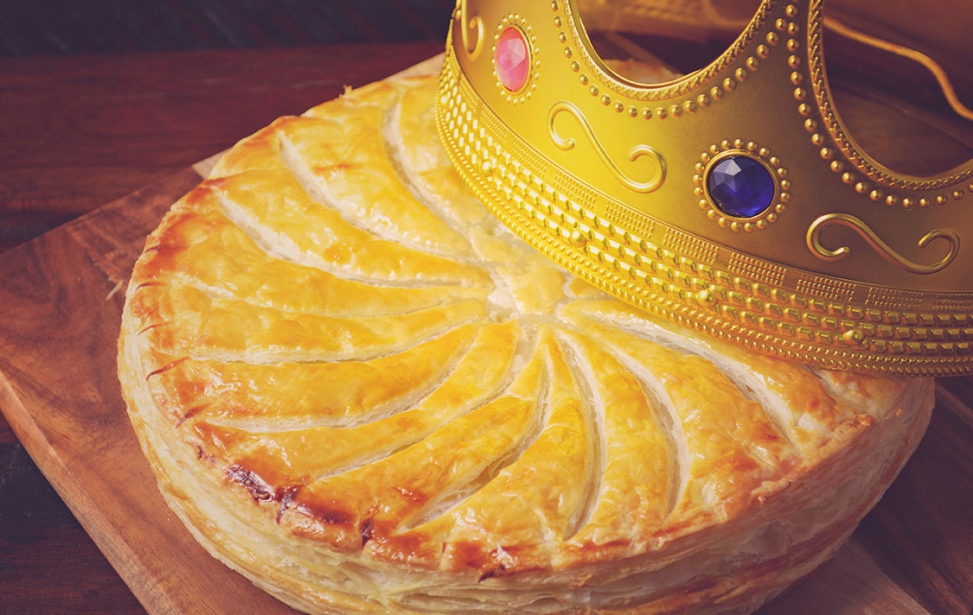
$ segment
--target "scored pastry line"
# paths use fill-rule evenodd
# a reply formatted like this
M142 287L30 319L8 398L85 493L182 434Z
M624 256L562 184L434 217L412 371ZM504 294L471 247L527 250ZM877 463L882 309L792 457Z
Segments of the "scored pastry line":
M618 370L620 376L639 391L641 402L663 442L667 478L663 496L665 500L662 513L656 521L661 520L670 513L675 505L675 498L680 492L680 481L681 451L688 450L684 438L681 447L679 437L682 432L681 428L673 425L671 413L667 411L663 401L640 375L643 366L636 363L625 363L622 356L612 353L606 344L582 331L582 327L574 326L562 329L562 335L569 338L577 349L577 353L591 379L598 386L591 385L598 393L602 408L604 444L606 452L613 435L623 442L626 435L632 435L631 417L620 417L621 410L608 400L619 391L597 378L595 366ZM607 483L611 469L606 456L603 474L603 485ZM650 450L641 455L650 464L649 456L658 456L659 450ZM654 439L648 429L643 433L648 446ZM593 513L597 515L603 504L604 494L602 494Z
M397 230L393 225L393 221L387 217L381 217L365 210L361 204L342 200L332 193L327 183L312 170L310 166L301 156L296 146L284 131L278 130L275 134L280 143L280 159L281 165L301 187L312 202L336 212L350 225L360 231L376 237L425 251L427 247ZM302 118L296 121L315 122L326 122L320 119Z
M457 248L450 248L434 230L425 235L416 234L417 228L408 233L401 225L401 218L392 217L380 207L380 203L358 202L354 199L343 198L334 192L327 181L313 170L290 135L282 130L277 130L277 137L280 142L280 159L282 167L289 172L311 200L338 213L348 223L358 229L382 239L427 253L450 257L461 257L463 251L468 250L468 241L457 233L448 239L457 244ZM417 209L429 208L417 200L394 170L394 165L390 163L392 174L383 174L380 164L371 165L370 170L381 174L390 184L397 182L402 184L402 196L417 203ZM347 171L345 180L352 184L360 180L352 171ZM294 122L325 122L325 120L310 118L300 118Z
M578 534L592 519L600 501L605 471L607 467L607 451L608 447L604 401L592 372L591 366L584 353L570 337L559 331L558 337L566 363L570 371L576 388L579 392L583 413L586 418L586 440L588 444L585 474L581 503L571 516L564 535L560 537L562 542L566 542Z
M235 330L222 332L232 337L209 339L215 329L203 329L186 338L178 321L156 322L159 326L146 330L147 336L142 338L153 348L166 352L177 352L196 361L214 360L255 365L277 365L283 363L306 363L359 361L379 358L395 354L466 324L475 323L482 319L481 303L474 300L466 300L445 308L432 308L397 317L371 317L356 320L318 316L301 320L286 319L273 323L278 329L293 333L298 324L312 336L315 332L345 333L361 339L334 340L322 334L316 338L328 340L315 347L285 346L270 344L260 349L244 338L249 333L244 325ZM211 309L211 314L220 316L224 323L230 319L226 309ZM410 339L402 335L404 329L419 329ZM267 316L250 313L252 317ZM255 307L251 312L265 309Z
M707 523L714 521L722 522L730 518L722 507L713 507L706 490L714 485L713 480L726 483L726 477L721 476L710 478L702 472L703 468L697 461L705 451L699 444L691 441L683 425L691 419L698 410L677 404L663 380L658 375L644 367L640 358L604 339L600 331L592 331L591 335L602 341L642 384L649 398L659 402L671 419L672 434L678 454L675 463L679 478L679 487L669 501L672 507L661 525L666 526L674 520L691 516L700 516ZM741 446L747 444L725 432L723 436ZM653 343L642 341L660 348L664 348ZM694 497L695 489L700 493Z
M232 199L220 189L217 193L222 211L231 221L242 230L263 250L273 257L302 266L315 268L344 279L380 286L411 288L435 286L470 286L469 280L427 278L420 281L404 279L400 280L388 272L383 277L371 276L357 272L349 265L339 265L312 252L303 250L286 234L275 230L262 223L246 208Z
M494 379L478 392L478 397L471 395L463 396L448 390L451 385L448 381L432 395L423 400L421 405L378 421L351 427L318 426L313 428L317 437L337 443L350 432L359 434L357 438L377 442L376 448L364 454L348 454L347 448L339 446L327 448L325 457L316 460L324 470L309 477L310 483L355 470L365 465L382 460L418 442L450 422L459 418L497 398L510 377L508 369L495 369ZM234 430L249 419L225 421L218 415L214 417L199 417L196 423ZM477 366L462 363L448 377L460 381L460 389L469 388L466 384L474 374ZM273 430L255 434L268 437L287 452L286 431ZM213 404L216 413L222 413L227 403L232 407L245 402L235 399L222 399ZM490 326L481 327L476 339L481 342L488 337L494 337L499 332ZM406 429L395 429L400 417L405 419ZM448 397L461 400L458 405L447 405ZM484 353L482 344L471 351ZM507 356L507 362L500 368L506 368L513 352ZM489 379L491 375L480 372L481 377ZM469 360L471 355L467 352L463 360ZM437 395L447 400L435 400ZM284 422L295 422L285 418ZM485 384L482 378L478 384Z
M466 340L462 341L459 348L451 355L434 378L418 384L406 394L400 396L387 403L352 413L323 415L317 412L313 416L261 418L250 416L217 416L206 420L208 424L223 427L230 427L254 434L266 434L296 431L324 427L337 430L352 429L395 417L402 413L422 406L431 394L441 387L455 372L458 366L471 352L476 336L471 336ZM408 353L423 345L428 344L453 333L455 329L378 360ZM469 324L464 327L482 328L480 324ZM373 363L375 359L360 362ZM319 364L335 364L333 362Z
M294 297L293 285L300 286L297 296L307 295L312 289L304 287L310 280L317 293L330 297L321 305L303 305L304 313L332 316L370 316L403 314L421 308L453 303L462 298L486 298L487 290L483 288L434 286L408 288L366 283L341 277L314 267L310 267L268 254L243 230L231 221L220 208L213 190L204 189L196 193L208 195L196 205L196 222L210 231L204 238L185 246L181 244L183 221L173 226L174 241L163 237L161 242L146 251L149 261L161 260L168 263L152 279L167 279L206 290L212 296L237 298L261 307L275 307L266 296L287 288L288 299ZM245 271L269 279L258 288L240 286L234 271ZM339 307L348 295L356 295L363 290L368 296L353 307ZM141 283L134 288L136 292L159 281ZM232 263L228 279L226 275L228 263ZM392 292L396 294L394 302L389 299ZM381 310L371 304L377 300ZM403 291L409 293L408 298L402 298ZM269 276L269 269L279 269Z
M452 306L465 301L483 301L486 297L467 294L459 291L470 290L469 287L456 286L456 296L451 299L432 301L422 305L405 309L393 309L361 315L357 315L349 311L333 310L317 310L311 309L300 312L277 305L269 301L256 298L250 295L238 294L227 288L206 283L195 277L178 272L174 272L168 277L172 288L181 288L193 289L214 300L237 303L251 306L256 309L273 311L286 316L308 316L355 320L362 318L381 318L413 315L423 311ZM152 326L158 326L166 323L157 323ZM414 287L418 289L435 287Z
M459 237L467 239L470 229L451 208L445 206L441 198L435 198L433 191L424 188L407 162L404 141L400 131L403 94L399 96L386 115L380 134L389 163L397 178L413 197L421 205L431 211ZM472 245L466 239L466 248L468 252L472 250ZM469 255L465 255L465 259L470 259Z
M406 532L441 518L467 503L469 499L479 493L506 468L516 463L535 442L543 431L549 411L547 395L542 398L540 391L550 391L550 369L548 356L538 357L538 353L545 353L541 346L539 335L535 334L528 340L522 337L518 346L528 343L530 350L525 354L512 355L530 357L527 361L516 368L510 369L506 380L497 392L476 405L454 416L449 422L461 419L473 412L484 408L504 397L515 397L533 402L532 417L529 430L504 454L495 459L485 470L471 480L435 498L400 525L399 532ZM544 361L544 366L533 395L524 396L522 382L528 371L536 361ZM438 429L426 435L432 436ZM445 422L439 429L446 426Z
M619 331L637 336L646 341L670 348L687 355L696 355L710 362L733 382L743 397L755 402L761 407L779 434L785 438L791 446L798 450L819 446L821 441L805 442L795 431L796 419L787 408L787 404L745 365L719 352L704 340L683 337L655 323L625 314L612 314L600 312L595 316L580 309L584 318L599 325L611 325ZM815 421L814 431L825 430L831 427ZM603 302L597 299L588 303L596 305Z
M692 451L687 437L684 431L682 420L667 390L661 381L637 359L614 347L606 340L600 337L596 337L598 345L607 353L613 355L618 362L627 369L630 375L639 382L641 390L646 400L650 405L667 443L669 462L668 490L665 508L665 519L670 518L689 489L691 478L690 472Z
M409 91L399 98L394 109L395 116L386 128L386 140L394 164L401 165L397 168L404 176L404 182L411 187L419 200L433 211L441 213L442 217L464 236L471 237L476 233L482 233L514 244L525 256L533 251L494 216L487 209L464 185L444 184L438 192L412 163L417 154L411 152L410 147L418 147L417 143L410 145L403 136L401 109L403 100L411 95L415 95L415 91ZM475 242L471 242L471 248L477 257L476 262L494 267L509 263L496 261L481 252ZM461 201L482 213L474 221L468 213L464 216L457 208L463 205L452 206L450 201ZM426 173L437 172L441 177L455 171L443 152L443 166L427 169ZM437 89L426 84L417 89L428 94L430 99L436 96ZM462 182L457 173L456 180Z
M668 347L674 348L679 352L688 355L697 355L711 363L731 381L743 398L757 403L773 426L778 435L783 436L789 445L796 450L802 448L798 443L800 439L795 431L795 417L787 410L787 406L747 367L718 352L701 340L689 341L653 323L607 317L603 324L612 324L620 330L629 333L634 333L643 339Z

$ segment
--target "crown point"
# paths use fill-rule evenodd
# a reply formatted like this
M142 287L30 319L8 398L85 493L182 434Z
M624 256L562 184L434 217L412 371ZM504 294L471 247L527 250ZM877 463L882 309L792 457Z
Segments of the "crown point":
M495 48L494 61L496 72L502 86L510 92L516 92L522 89L527 83L530 71L530 55L526 37L520 28L510 26L503 30L499 37Z

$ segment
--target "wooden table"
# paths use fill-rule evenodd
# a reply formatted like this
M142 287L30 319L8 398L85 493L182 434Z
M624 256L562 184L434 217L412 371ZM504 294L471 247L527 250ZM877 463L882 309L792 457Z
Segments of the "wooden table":
M223 51L95 57L0 60L0 250L12 250L0 259L0 267L30 260L32 245L14 248L49 229L174 173L185 181L188 166L218 152L281 115L296 113L339 94L345 84L358 85L390 74L440 52L440 43L245 51ZM973 606L973 411L973 378L941 381L940 400L929 433L911 462L873 513L865 520L839 562L818 573L836 593L861 596L894 588L893 604L901 605L903 613L927 612L933 615L969 615ZM0 417L0 613L141 613L145 612L24 451L10 427ZM867 567L876 585L863 587L841 585L849 567ZM799 586L775 612L803 613Z

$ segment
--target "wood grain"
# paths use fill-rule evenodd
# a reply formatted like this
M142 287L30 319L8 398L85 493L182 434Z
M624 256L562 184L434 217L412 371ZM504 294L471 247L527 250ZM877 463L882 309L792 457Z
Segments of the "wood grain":
M75 217L121 197L222 150L282 115L297 113L340 94L345 85L361 85L421 61L441 51L442 43L414 43L394 45L307 47L298 49L187 52L95 57L0 59L0 252L46 232Z

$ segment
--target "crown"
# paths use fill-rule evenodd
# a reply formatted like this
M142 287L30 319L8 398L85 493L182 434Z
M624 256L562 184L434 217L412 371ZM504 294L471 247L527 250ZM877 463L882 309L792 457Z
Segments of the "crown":
M973 191L973 160L932 178L898 174L872 159L851 137L836 110L824 65L822 0L765 0L731 46L705 68L664 84L642 85L615 73L595 52L574 0L459 0L453 15L437 104L437 124L445 149L460 174L500 220L530 244L583 279L652 314L765 353L830 368L912 375L953 375L973 373L973 249L961 250L961 237L973 230L965 194Z

